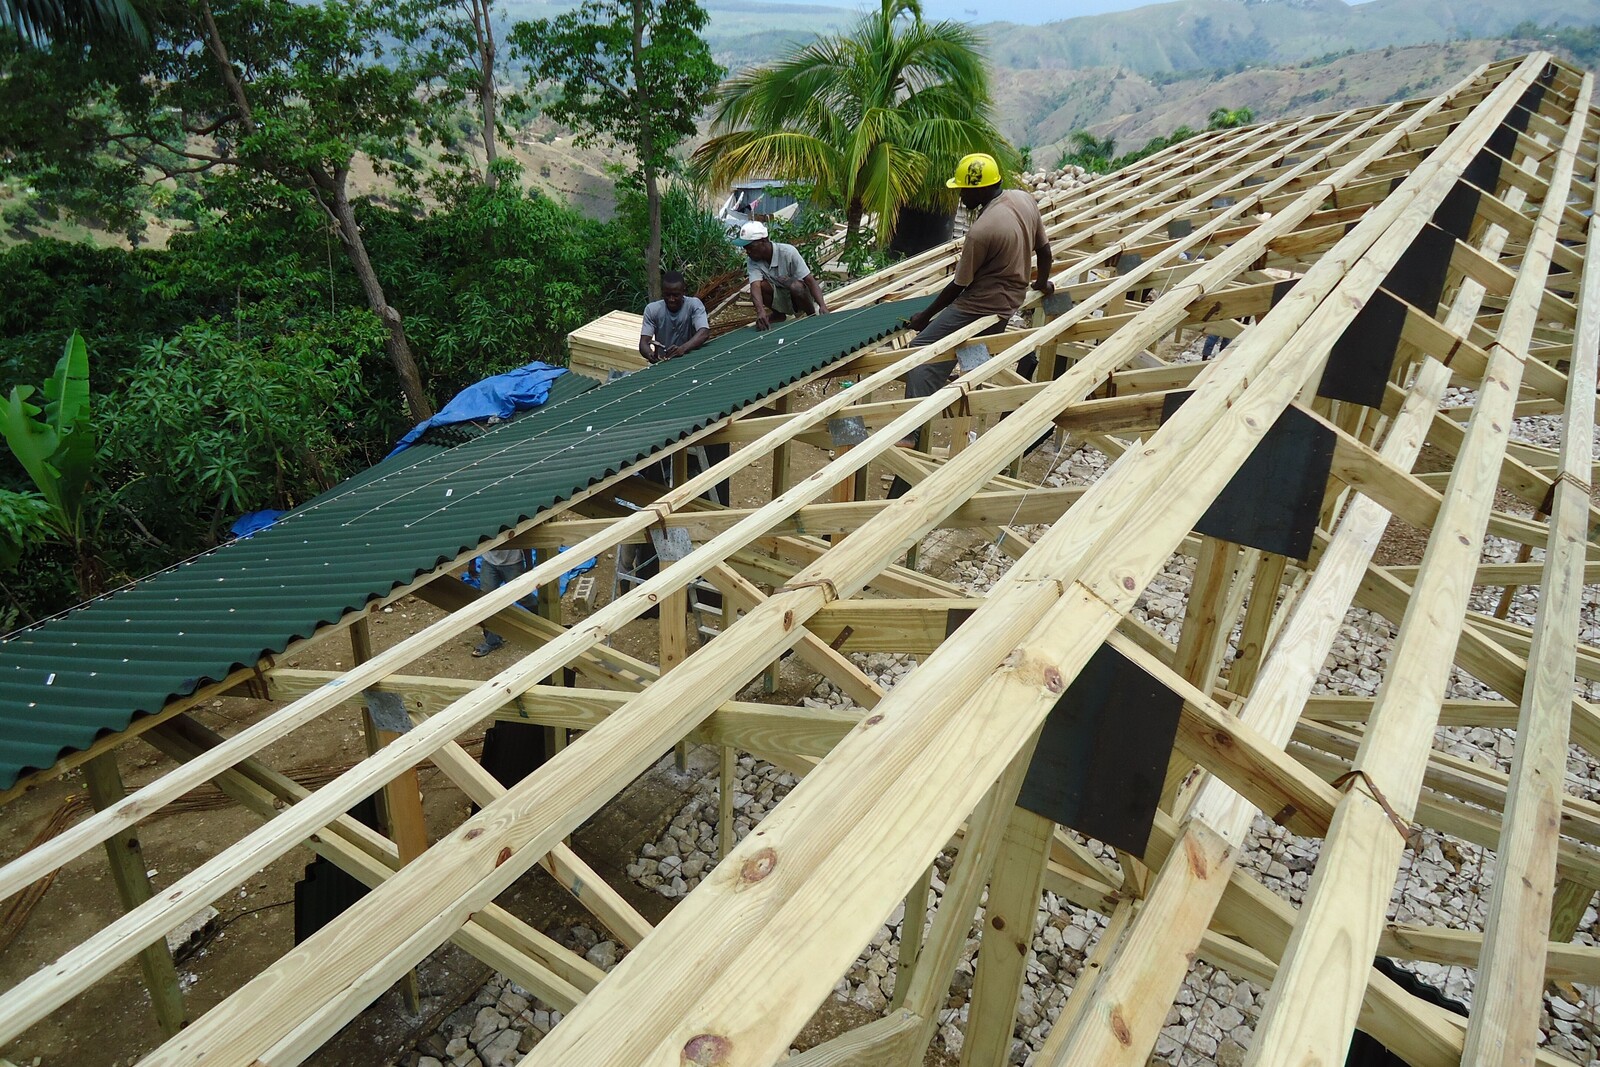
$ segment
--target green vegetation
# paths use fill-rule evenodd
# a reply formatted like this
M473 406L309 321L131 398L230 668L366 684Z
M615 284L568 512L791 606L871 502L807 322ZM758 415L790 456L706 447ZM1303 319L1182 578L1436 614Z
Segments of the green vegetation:
M1582 67L1593 69L1600 61L1600 25L1576 26L1542 26L1531 20L1525 20L1511 29L1508 36L1515 38L1537 40L1540 47L1565 54Z
M88 502L96 454L95 433L91 417L87 348L81 337L74 331L52 375L43 383L43 405L32 402L39 393L31 386L14 386L0 409L0 432L12 457L24 469L32 490L6 490L0 502L0 563L13 567L28 546L53 539L65 545L72 553L76 592L84 598L100 592L99 562L92 544L92 521Z
M1179 126L1166 135L1153 138L1140 149L1120 155L1115 155L1115 140L1110 137L1101 138L1085 130L1075 131L1069 138L1068 145L1056 162L1056 169L1074 165L1094 174L1110 173L1191 138L1198 132L1187 126ZM1254 118L1254 112L1248 107L1215 109L1210 113L1207 130L1228 129L1250 124Z
M602 139L631 152L636 162L632 175L644 188L647 208L645 271L651 297L658 297L661 256L661 176L671 166L673 149L697 130L696 119L704 98L724 74L697 33L705 27L708 16L695 0L586 0L576 11L515 26L510 37L515 50L526 59L534 82L555 84L555 92L544 108L551 117L579 131L580 142Z
M0 304L0 383L38 383L51 376L50 360L79 323L89 335L95 459L83 514L100 577L114 585L214 545L241 511L295 506L381 458L410 424L385 347L386 331L366 306L358 279L323 221L311 214L262 213L176 236L166 250L97 248L42 238L0 253L9 301ZM425 216L357 200L353 205L384 287L406 295L408 332L441 398L489 374L539 359L560 363L564 333L614 307L637 308L644 293L642 195L632 194L612 223L597 222L508 180L492 191L475 182ZM64 607L92 588L78 581L84 569L21 463L0 451L0 542L10 546L13 570L0 557L0 582L21 623ZM688 209L689 193L674 187L668 195L667 264L691 268L691 285L728 266L732 252L713 219ZM693 261L710 248L720 257L705 268Z
M748 70L730 79L720 92L712 126L714 134L693 156L698 172L717 185L751 174L814 182L819 201L845 210L848 243L855 245L865 215L875 215L878 239L891 235L901 206L951 207L955 200L942 183L962 155L975 151L995 152L1006 169L1016 170L1018 156L994 125L988 74L979 38L968 26L946 21L924 22L918 0L881 0L879 10L862 18L850 33L822 38L790 52L774 65Z
M97 39L139 45L148 43L148 30L137 6L132 0L0 0L0 33L13 33L26 43L39 48L62 39Z
M719 73L694 32L705 20L690 0L593 2L562 25L617 62L581 74L621 95L557 93L550 110L635 149L653 176L624 184L615 220L602 224L524 187L517 164L498 155L502 115L528 116L529 102L496 88L506 77L485 0L215 0L148 9L148 48L28 11L27 36L0 34L0 157L7 160L4 221L17 245L0 253L8 299L0 305L0 384L18 383L5 419L10 449L0 450L0 570L7 608L0 630L216 544L239 511L296 506L383 456L405 427L469 383L538 358L561 363L564 334L613 307L639 307L661 264L687 271L693 284L731 272L740 260L688 185L665 181L671 153ZM123 231L132 250L45 238L43 230L78 235ZM163 249L137 247L149 219L184 220ZM70 373L47 363L70 334ZM370 170L381 195L357 195ZM79 443L58 464L53 441ZM635 49L640 11L650 45ZM65 381L82 403L55 399ZM644 128L656 148L631 138ZM45 380L44 403L29 386Z

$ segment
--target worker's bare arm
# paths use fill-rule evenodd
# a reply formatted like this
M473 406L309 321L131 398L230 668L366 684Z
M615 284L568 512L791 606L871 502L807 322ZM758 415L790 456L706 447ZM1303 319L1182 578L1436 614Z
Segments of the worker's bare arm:
M759 331L764 331L770 327L770 314L763 298L763 290L764 284L762 280L758 279L751 283L750 289L752 302L755 310L755 319L754 326Z
M804 282L813 299L817 314L826 314L828 310L823 291L814 274L805 276Z
M915 314L909 320L910 327L920 332L927 327L936 316L951 304L968 287L952 282L946 285L929 307L923 311Z
M1055 288L1051 278L1051 274L1053 266L1053 257L1050 245L1047 241L1035 247L1037 273L1033 288L1048 296L1053 294Z

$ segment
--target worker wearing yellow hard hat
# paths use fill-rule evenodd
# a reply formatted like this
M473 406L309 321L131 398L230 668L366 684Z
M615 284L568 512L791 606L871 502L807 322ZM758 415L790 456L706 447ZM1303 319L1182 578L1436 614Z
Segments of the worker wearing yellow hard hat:
M945 186L958 191L962 204L976 216L967 229L953 279L926 309L912 316L909 324L918 331L912 346L928 345L984 318L991 321L984 334L1004 331L1013 314L1020 309L1030 284L1047 296L1055 291L1049 275L1053 264L1051 248L1037 203L1029 192L1004 189L1001 171L993 154L972 153L960 158ZM948 360L917 367L906 375L906 397L923 397L936 392L950 376L956 361ZM1019 363L1018 370L1032 373Z
M993 156L985 153L970 153L962 158L956 165L954 176L946 181L946 187L953 189L973 189L999 185L1002 179L998 165Z

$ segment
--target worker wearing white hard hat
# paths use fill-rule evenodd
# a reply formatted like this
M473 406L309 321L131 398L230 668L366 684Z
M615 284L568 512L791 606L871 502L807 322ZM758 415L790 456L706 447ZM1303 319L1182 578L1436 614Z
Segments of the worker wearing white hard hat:
M825 314L828 310L822 289L799 252L793 245L773 241L765 224L758 221L743 223L733 243L743 248L747 256L747 273L756 314L755 329L763 330L793 314Z

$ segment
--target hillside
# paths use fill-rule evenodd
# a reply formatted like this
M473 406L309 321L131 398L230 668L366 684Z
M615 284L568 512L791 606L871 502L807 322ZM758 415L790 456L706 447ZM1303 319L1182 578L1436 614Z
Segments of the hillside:
M1498 0L1378 0L1354 6L1339 0L1178 0L1118 13L1068 19L1039 26L992 23L984 26L996 66L1018 70L1045 69L1119 68L1143 75L1232 68L1239 65L1279 66L1333 53L1503 35L1528 18L1545 25L1589 25L1600 21L1600 0L1543 0L1518 5Z
M1260 68L1190 77L1163 84L1127 71L1091 70L996 70L996 92L1004 132L1017 144L1032 144L1036 162L1052 163L1071 132L1080 128L1115 138L1121 149L1135 148L1182 125L1201 129L1214 108L1248 107L1262 120L1345 108L1435 93L1479 64L1536 48L1536 42L1496 39L1378 49L1297 66Z

